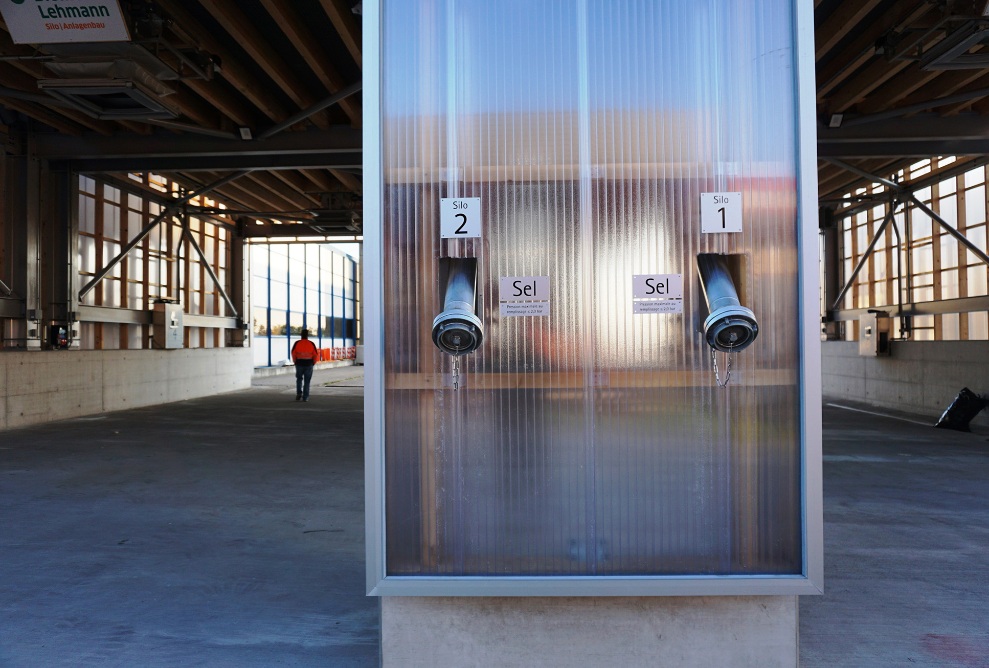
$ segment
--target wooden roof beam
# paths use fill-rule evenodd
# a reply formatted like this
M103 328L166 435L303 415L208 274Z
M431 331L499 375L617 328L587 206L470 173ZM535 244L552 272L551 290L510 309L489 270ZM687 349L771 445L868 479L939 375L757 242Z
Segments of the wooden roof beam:
M841 3L815 32L815 47L816 59L819 60L842 40L848 34L851 29L860 25L867 15L879 5L884 0L861 0L861 2L854 1Z
M358 67L362 69L362 56L361 29L354 17L353 13L347 3L342 0L320 0L320 3L336 29L348 51L354 59Z
M298 78L292 69L278 54L260 31L231 0L210 0L201 4L207 10L256 62L256 63L301 110L313 105L316 101Z
M289 111L261 88L257 84L233 55L229 52L207 31L199 23L183 6L182 0L157 0L166 12L180 24L182 30L191 36L201 47L220 58L222 64L220 75L226 80L242 95L266 116L273 121L279 121L288 116Z
M324 50L298 15L291 7L290 3L286 3L281 0L260 0L261 3L286 35L293 43L300 54L309 64L311 69L331 94L347 86L351 82L345 82L332 65ZM343 99L338 104L350 119L353 127L362 127L362 110L355 97L351 96Z

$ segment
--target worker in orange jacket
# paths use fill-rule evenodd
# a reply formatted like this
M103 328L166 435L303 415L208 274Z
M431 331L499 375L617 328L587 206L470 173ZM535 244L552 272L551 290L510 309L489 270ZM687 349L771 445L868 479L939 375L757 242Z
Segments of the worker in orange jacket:
M291 351L291 355L296 367L296 384L297 392L296 401L309 402L310 386L314 365L318 359L318 349L309 339L309 332L306 328L301 331L301 339L294 344Z

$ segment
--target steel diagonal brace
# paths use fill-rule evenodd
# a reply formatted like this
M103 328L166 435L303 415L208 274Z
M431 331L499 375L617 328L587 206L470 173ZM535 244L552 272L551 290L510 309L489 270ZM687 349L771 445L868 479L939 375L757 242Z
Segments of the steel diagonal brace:
M122 248L120 252L91 279L79 292L79 300L83 299L98 283L110 273L117 264L153 230L164 220L169 216L174 214L175 210L197 197L229 183L253 171L254 170L243 170L231 174L226 177L187 194L171 203L130 241Z
M235 318L240 317L239 311L230 299L206 257L187 226L183 226L183 234L198 256L204 268Z
M832 310L837 310L849 289L851 288L860 272L872 254L875 248L886 229L894 219L895 210L903 202L898 202L894 200L891 204L883 221L873 237L869 245L863 254L846 283L837 296L831 307Z

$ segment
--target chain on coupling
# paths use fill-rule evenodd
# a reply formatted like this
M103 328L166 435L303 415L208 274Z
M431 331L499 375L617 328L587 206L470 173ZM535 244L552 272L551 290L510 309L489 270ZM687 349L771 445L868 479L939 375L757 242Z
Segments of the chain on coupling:
M728 386L730 380L733 357L736 353L734 353L732 345L729 345L729 349L726 355L727 364L726 365L726 373L723 383L720 377L719 369L715 349L711 349L712 360L716 379L716 383L718 386L723 388Z
M459 389L460 361L460 355L454 355L453 368L452 381L453 379L453 388L455 391Z

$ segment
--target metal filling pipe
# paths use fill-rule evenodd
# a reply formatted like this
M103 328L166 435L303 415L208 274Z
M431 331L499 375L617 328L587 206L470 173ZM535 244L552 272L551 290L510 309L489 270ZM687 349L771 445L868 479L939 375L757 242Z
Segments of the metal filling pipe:
M754 341L758 334L758 324L754 314L751 310L741 305L733 280L729 271L725 256L713 254L702 254L697 257L700 279L710 314L704 322L703 328L706 341L713 349L724 352L736 352L744 349Z
M483 339L483 326L476 314L476 260L472 258L449 258L448 263L447 281L443 292L443 311L433 321L432 336L433 342L442 352L456 356L471 353L479 347Z

